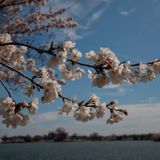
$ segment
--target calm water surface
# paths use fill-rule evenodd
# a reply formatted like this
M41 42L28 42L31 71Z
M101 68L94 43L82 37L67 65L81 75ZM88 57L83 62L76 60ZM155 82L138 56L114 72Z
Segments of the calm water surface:
M143 141L143 142L139 141L133 142L129 141L125 142L120 142L114 141L116 142L82 142L60 143L43 143L9 144L0 144L0 160L160 160L160 143L158 142Z

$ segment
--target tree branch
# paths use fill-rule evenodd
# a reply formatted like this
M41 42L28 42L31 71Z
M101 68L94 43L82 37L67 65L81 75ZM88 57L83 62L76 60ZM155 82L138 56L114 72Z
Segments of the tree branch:
M64 102L65 99L69 101L73 101L69 98L64 96L59 93L58 95Z
M25 1L19 1L21 2L16 2L8 3L0 5L0 8L5 8L6 7L20 5L27 4L27 2Z
M17 46L24 46L28 48L32 49L38 52L38 53L41 53L41 54L45 52L47 53L48 51L47 50L41 49L40 48L37 48L28 44L25 44L25 43L20 43L20 42L8 42L8 43L0 43L0 46L6 46L6 45L17 45ZM50 55L53 55L53 54L50 54ZM49 53L48 53L49 54Z
M150 65L151 65L156 62L160 62L160 59L146 63L143 64ZM132 64L129 66L133 67L141 65L139 64L141 63L137 63L136 64Z
M0 64L9 69L17 73L31 82L42 89L43 89L43 86L42 86L34 81L33 79L27 76L14 68L13 68L6 64L1 61L0 60Z
M34 78L31 78L22 73L14 68L11 67L4 63L0 61L0 64L9 69L19 74L23 77L30 81L31 82L35 85L41 88L41 89L45 89L44 88L43 86L39 84L34 81ZM65 99L69 101L72 101L70 98L66 97L59 93L58 95L64 102L64 98ZM9 91L5 85L4 84L2 80L0 80L1 83L7 92L9 96L13 99Z
M22 43L16 42L10 42L8 43L0 43L0 46L13 45L21 46L25 46L26 47L34 50L41 54L44 53L46 53L53 56L53 55L57 55L53 52L58 49L62 49L62 45L59 45L55 46L48 50L38 48L33 46L29 44ZM68 58L67 61L77 64L81 66L83 66L91 68L98 68L96 69L100 68L97 66L84 63L78 62Z
M7 93L9 97L13 99L11 94L7 87L6 87L4 83L0 78L0 82L3 87Z
M48 50L43 49L32 46L33 45L17 42L11 42L7 43L0 43L0 46L13 45L21 46L25 46L26 47L34 50L41 54L46 53L52 56L57 55L54 52L55 50L62 49L63 46L61 45L57 45L53 47ZM110 66L105 67L101 66L92 65L76 61L75 61L71 59L67 58L67 61L71 62L71 63L80 65L81 66L92 68L96 69L94 70L101 69L105 69L109 70L110 68ZM159 62L160 60L159 58L158 60L149 62L148 63L144 63L144 64L149 65L154 64L152 63ZM134 64L130 64L131 67L135 67L140 65L140 63L136 63ZM124 62L119 63L122 64L126 62Z

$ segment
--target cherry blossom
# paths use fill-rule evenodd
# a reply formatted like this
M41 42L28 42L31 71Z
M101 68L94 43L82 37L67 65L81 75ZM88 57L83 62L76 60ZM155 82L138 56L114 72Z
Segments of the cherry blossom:
M71 41L65 41L58 44L52 43L46 47L37 47L27 43L15 42L13 33L2 32L0 35L0 83L8 95L9 96L0 100L0 114L2 117L2 122L8 127L10 126L14 128L27 125L30 121L30 115L38 113L38 100L40 99L42 103L52 103L59 99L62 101L62 107L58 110L58 114L63 115L71 114L76 121L86 122L95 119L103 118L106 114L108 117L105 123L111 124L120 122L124 117L128 115L127 111L118 107L117 101L105 102L101 102L99 97L94 94L90 97L83 100L78 100L78 98L70 98L63 95L63 86L69 81L78 80L83 77L86 78L88 69L88 77L91 81L91 85L95 87L102 88L111 84L117 84L119 85L125 83L134 84L142 82L146 82L154 80L160 73L160 60L156 60L146 63L131 64L129 61L121 62L116 55L111 49L102 47L97 51L88 51L83 58L84 54L76 47L76 43ZM13 97L12 93L9 89L9 85L19 87L23 91L24 95L32 99L32 101L28 102L23 101L18 103ZM42 63L40 64L38 59L33 56L28 56L27 52L31 50L37 55L42 57ZM37 23L47 16L41 16L37 17ZM6 30L10 31L10 24L7 24ZM20 18L18 21L17 27L23 25L19 22ZM38 92L40 92L39 97L34 97ZM60 22L65 26L68 22ZM35 31L31 30L25 33L31 33ZM87 59L83 63L84 57ZM29 112L23 112L24 109ZM26 27L27 27L26 24L22 24ZM46 27L49 28L53 25ZM107 110L109 110L109 115L108 114ZM62 79L63 77L66 81ZM45 60L43 61L44 56Z

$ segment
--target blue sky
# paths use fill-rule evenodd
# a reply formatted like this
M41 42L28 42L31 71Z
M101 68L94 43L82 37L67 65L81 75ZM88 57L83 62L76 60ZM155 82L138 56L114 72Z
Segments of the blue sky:
M159 46L160 38L160 0L85 0L81 0L69 10L68 14L73 16L80 24L80 28L75 30L67 30L63 31L73 40L76 41L78 49L85 53L90 50L97 50L101 47L107 47L114 51L120 60L129 60L134 63L139 62L146 62L160 57L160 44ZM1 134L15 135L16 134L44 134L61 126L65 128L68 132L72 133L76 132L80 134L88 134L94 132L98 132L105 135L112 134L137 133L160 132L158 125L160 124L160 78L158 77L154 81L142 84L131 85L125 84L118 86L111 86L100 89L91 86L91 82L85 77L78 81L69 82L63 89L63 94L71 97L75 95L80 99L85 99L93 93L95 93L102 98L100 100L108 102L111 100L115 99L119 101L121 107L128 109L129 113L128 117L118 124L114 125L106 125L107 114L103 119L100 119L85 123L75 121L71 115L67 117L59 117L56 113L57 108L62 105L58 101L52 104L46 105L39 105L40 109L38 114L32 117L31 123L25 127L19 127L16 129L6 129L4 125L0 124ZM73 3L73 0L63 1L65 0L54 0L57 7L61 7L64 5L69 5Z

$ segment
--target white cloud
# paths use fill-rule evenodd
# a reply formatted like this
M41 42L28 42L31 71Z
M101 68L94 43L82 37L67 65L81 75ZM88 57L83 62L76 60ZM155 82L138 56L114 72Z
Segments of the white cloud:
M120 15L127 16L129 15L129 12L127 11L122 11L121 10Z
M24 127L19 127L16 129L6 129L4 125L1 125L1 133L3 134L8 133L8 135L27 134L32 134L30 135L39 134L47 134L48 132L49 131L54 130L58 127L64 127L70 134L76 132L74 133L83 134L89 134L93 132L97 132L104 135L109 135L113 133L116 134L128 134L139 133L160 132L159 126L160 122L160 103L146 103L142 104L138 104L124 105L119 107L127 109L129 114L127 118L126 116L123 121L117 124L111 125L106 124L106 121L109 115L108 113L105 115L103 119L96 119L85 123L74 120L74 118L70 116L68 117L64 117L58 116L56 112L52 112L44 113L37 115L33 119L37 121L39 123L29 124Z
M129 116L124 118L125 119L121 122L117 124L111 125L107 125L106 122L108 115L107 115L102 119L100 119L94 120L85 124L76 122L75 122L73 126L72 124L69 130L71 131L80 132L81 134L85 134L95 132L97 132L104 135L109 135L113 133L116 134L124 134L143 133L149 133L160 132L159 126L160 120L160 103L155 103L151 104L136 104L121 106L122 107L127 109L129 114ZM78 128L81 128L81 130L78 130Z
M147 99L140 101L143 103L156 103L157 102L157 98L155 97L148 97Z
M119 85L110 84L103 87L105 89L112 89L119 88L121 86Z
M93 12L93 13L88 20L87 24L86 24L83 26L81 27L86 30L89 29L90 26L97 21L99 20L97 19L100 19L104 12L105 12L106 8L105 6L104 8L102 8L99 10L95 12Z
M90 33L89 29L91 26L93 24L100 19L106 10L111 4L114 0L92 0L92 2L89 0L84 1L66 0L53 0L55 1L50 0L50 6L52 6L57 9L58 8L64 8L68 7L70 9L66 11L66 15L73 17L76 21L80 23L80 27L79 29L80 33L77 33L77 30L65 30L65 33L69 39L74 40L82 39L82 38ZM83 34L81 34L81 32L82 30Z
M116 93L120 94L124 94L132 91L132 89L131 89L120 87L119 89L118 87L118 92Z
M107 88L106 86L105 89L110 89L107 93L106 90L103 90L99 92L97 92L95 93L99 96L113 96L114 97L127 95L126 94L133 91L131 88L119 86L117 85L111 85L110 87L110 84Z
M40 123L47 121L53 121L58 120L59 116L57 113L58 112L48 112L46 113L42 113L35 115L31 117L31 124L35 124Z
M152 104L136 104L121 106L123 108L127 109L129 113L129 116L124 118L125 119L121 122L117 124L111 125L106 124L106 119L108 118L108 114L105 115L103 119L97 119L90 121L86 123L79 122L74 120L70 121L65 121L63 124L63 125L67 130L67 131L71 133L75 132L79 134L89 134L93 132L97 132L104 135L109 135L113 133L116 134L124 134L143 133L149 133L160 132L160 129L158 128L160 121L160 103L154 103Z
M75 41L83 38L83 36L78 34L77 34L76 30L70 29L64 29L64 33L67 38L73 41Z
M74 17L83 18L87 18L83 16L86 16L92 14L93 10L100 6L101 5L105 5L109 6L112 2L114 0L92 0L92 2L89 0L84 1L76 0L78 1L72 0L53 0L55 1L50 0L49 2L51 7L52 5L55 9L60 8L65 8L67 7L68 9L66 13Z
M120 13L119 11L120 15L125 16L129 16L131 14L135 12L136 8L131 8L133 9L125 10L121 10Z

